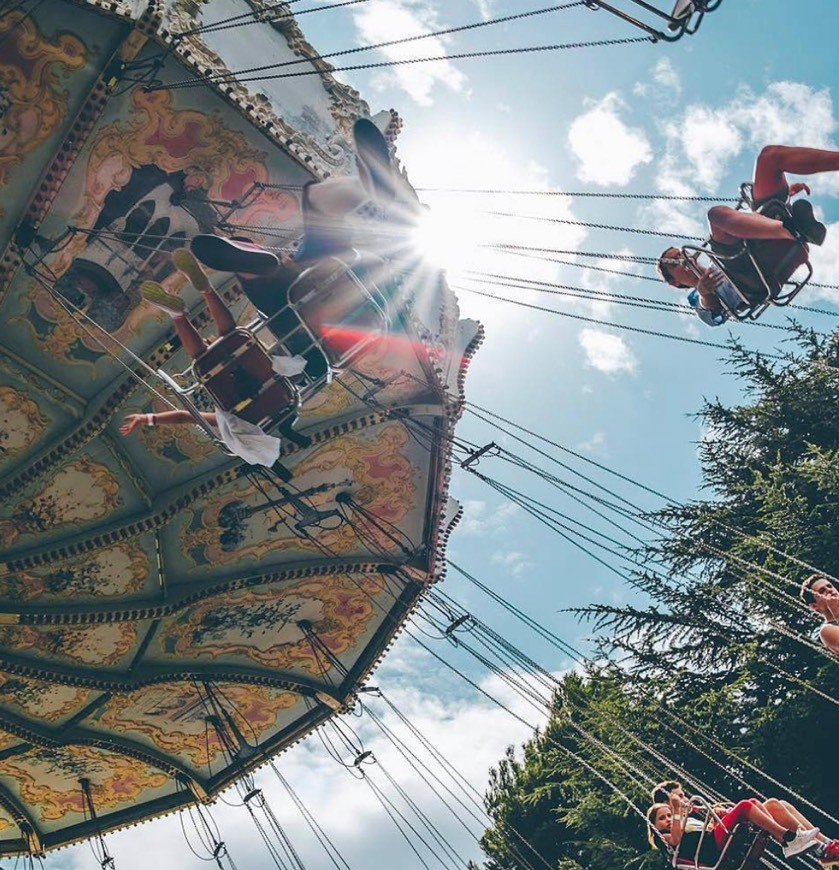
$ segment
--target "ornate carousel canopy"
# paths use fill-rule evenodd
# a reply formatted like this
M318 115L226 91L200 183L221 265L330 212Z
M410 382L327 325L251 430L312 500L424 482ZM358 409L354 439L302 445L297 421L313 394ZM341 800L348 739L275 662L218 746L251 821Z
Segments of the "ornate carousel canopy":
M283 8L250 27L244 45L221 30L196 30L211 13L193 0L161 3L46 0L0 5L0 89L3 131L0 140L0 338L0 854L40 851L143 820L213 795L344 708L385 652L428 584L438 578L445 539L459 512L447 495L449 441L459 407L465 366L480 336L475 323L459 321L454 300L440 276L403 252L390 258L391 333L369 344L350 369L306 398L297 427L309 443L283 442L282 463L294 475L288 486L256 474L193 427L146 427L130 439L118 432L124 414L165 411L171 398L152 370L182 371L189 363L163 313L142 304L138 285L151 278L182 294L199 325L209 320L198 294L173 270L169 254L200 232L241 233L271 246L291 243L301 234L299 187L310 179L351 171L351 121L369 111L355 92L335 82ZM320 74L293 78L255 94L220 74L266 55L306 63ZM230 276L211 277L241 323L253 315ZM214 20L258 11L264 3L227 0L211 4ZM399 130L397 117L378 118L391 140Z

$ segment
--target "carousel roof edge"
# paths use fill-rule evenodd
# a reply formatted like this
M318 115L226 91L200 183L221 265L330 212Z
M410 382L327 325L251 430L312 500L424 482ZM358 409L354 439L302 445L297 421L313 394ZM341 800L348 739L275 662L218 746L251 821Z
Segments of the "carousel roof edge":
M244 0L257 14L282 8L284 12L273 20L262 21L282 37L295 55L310 62L330 100L330 110L335 126L334 134L325 145L318 143L314 136L294 127L265 94L250 89L246 83L238 82L223 59L196 35L178 36L196 24L187 11L176 7L169 14L171 20L164 25L162 18L156 31L150 35L195 75L215 77L206 83L216 92L233 104L253 123L262 127L265 133L319 178L350 171L352 160L352 124L358 116L370 117L372 113L369 105L354 88L339 81L333 74L334 66L323 59L308 41L287 4L279 4L262 0ZM401 130L402 122L397 112L391 109L376 114L377 124L392 144ZM172 29L172 22L178 22L178 28Z

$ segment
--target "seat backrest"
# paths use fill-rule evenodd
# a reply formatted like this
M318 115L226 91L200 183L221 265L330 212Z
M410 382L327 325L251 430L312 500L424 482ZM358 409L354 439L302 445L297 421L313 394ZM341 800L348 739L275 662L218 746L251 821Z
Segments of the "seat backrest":
M389 323L386 311L347 264L337 258L329 257L321 260L305 271L289 290L290 305L321 345L331 364L337 368L343 367L374 339L388 332Z
M249 331L242 329L236 329L211 344L194 362L194 370L204 387L220 408L267 429L272 427L296 411L298 400L297 393L290 381L274 372L270 356Z
M765 833L748 824L740 824L735 827L723 846L715 862L710 861L707 855L697 864L695 854L678 855L672 866L678 870L750 870L751 866L758 862L766 843ZM713 837L709 830L705 836L709 838Z
M709 246L721 259L717 262L734 284L749 301L756 304L766 299L767 293L774 299L782 293L782 289L798 268L808 262L809 252L807 245L800 240L749 240L734 246L725 245L709 240ZM773 219L784 220L790 218L790 207L785 199L771 198L755 202L751 183L741 184L741 197L737 209L745 207L754 212Z
M750 240L741 246L739 252L735 254L730 246L721 245L711 240L709 244L711 251L719 256L718 265L745 297L754 305L762 301L769 295L772 299L780 294L783 286L792 276L798 267L808 262L809 254L807 246L796 240Z
M743 870L750 853L755 843L760 837L760 831L749 824L740 824L735 827L727 841L716 870Z

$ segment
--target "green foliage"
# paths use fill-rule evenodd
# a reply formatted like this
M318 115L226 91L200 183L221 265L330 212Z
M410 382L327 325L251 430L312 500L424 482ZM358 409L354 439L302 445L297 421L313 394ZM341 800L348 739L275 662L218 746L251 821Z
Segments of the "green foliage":
M596 628L604 658L614 655L631 664L565 677L547 727L525 744L519 756L511 749L493 772L485 802L493 823L482 838L487 870L546 866L532 855L521 861L521 838L530 842L552 868L564 870L650 870L661 866L661 856L646 846L644 822L630 804L643 811L651 801L640 785L668 777L705 782L733 798L756 792L785 797L774 783L754 770L752 764L826 809L837 807L839 775L835 737L839 720L839 662L808 640L820 621L797 601L798 586L813 565L836 573L839 557L839 338L798 330L799 353L779 365L734 346L731 359L748 401L736 408L709 401L699 415L708 435L699 449L709 499L668 507L648 519L662 530L660 539L637 555L639 567L631 582L649 603L636 606L590 605L579 613ZM739 758L722 763L720 744L732 749Z

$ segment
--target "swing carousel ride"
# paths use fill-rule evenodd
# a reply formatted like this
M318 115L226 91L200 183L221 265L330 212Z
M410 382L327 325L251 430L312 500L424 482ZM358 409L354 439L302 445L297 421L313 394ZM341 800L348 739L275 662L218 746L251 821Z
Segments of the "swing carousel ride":
M171 255L200 233L240 237L289 254L302 236L301 191L305 183L353 173L352 125L370 110L307 42L287 4L233 0L203 6L194 0L34 0L0 4L0 248L0 856L42 852L208 800L348 707L445 564L445 544L460 511L448 494L453 428L462 408L464 374L482 335L477 323L461 320L445 279L394 232L370 231L378 271L352 280L383 315L375 334L360 336L326 375L295 386L300 409L282 439L282 475L242 463L199 426L146 426L129 439L118 435L123 416L179 409L187 392L174 388L191 364L165 315L142 302L140 286L151 280L184 297L191 319L207 334L210 319L198 294L173 266ZM588 0L583 5L637 25L652 42L692 33L719 1L683 3L662 12L649 3ZM211 272L212 283L241 325L259 316L229 273ZM233 75L257 57L294 72L248 84ZM392 148L402 123L393 110L372 117ZM395 211L416 212L417 201L403 170ZM225 39L230 22L253 24L245 41ZM199 389L185 403L192 412L212 409Z
M0 170L4 194L2 214L0 413L0 853L36 853L206 799L343 708L383 654L429 582L439 578L439 558L458 509L447 495L447 435L455 422L465 366L480 337L476 324L459 321L453 298L438 275L404 262L384 278L401 304L391 306L389 335L368 344L341 376L306 394L292 440L283 440L282 464L294 477L287 485L222 452L198 427L150 427L128 440L117 434L124 413L166 411L174 401L156 371L177 372L189 365L167 321L142 301L137 287L148 278L181 290L169 254L199 232L241 233L275 248L300 236L300 185L351 169L351 122L369 111L356 92L336 82L316 59L319 74L255 98L220 76L227 68L211 33L196 32L196 3L49 2L7 5L0 21L0 76L5 104ZM316 56L288 15L253 32L258 49L283 60ZM253 316L228 274L213 279L240 322ZM398 117L387 113L377 119L391 140L399 130ZM199 324L205 323L196 294L183 290ZM254 13L259 4L229 3L227 13ZM201 88L160 87L203 79Z

